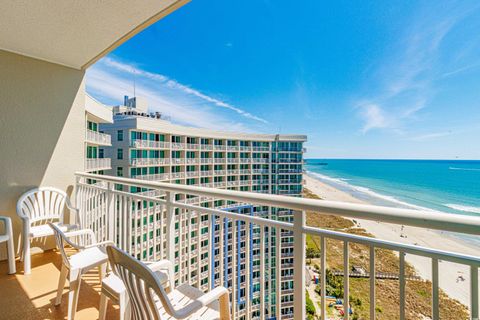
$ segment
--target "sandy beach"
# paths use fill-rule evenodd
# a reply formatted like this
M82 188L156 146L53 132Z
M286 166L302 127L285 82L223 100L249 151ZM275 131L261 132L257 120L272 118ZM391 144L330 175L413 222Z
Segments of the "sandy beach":
M360 219L355 219L359 226L365 229L376 237L381 239L404 243L413 244L426 247L478 256L480 252L478 248L457 238L439 231L411 227L378 222ZM470 279L469 268L461 265L447 262L440 262L439 268L440 276L440 287L451 297L458 300L469 307L470 286L469 279ZM329 185L307 175L303 175L306 182L306 188L320 197L325 200L349 202L354 203L366 203L346 192L337 189ZM431 266L430 259L411 255L407 255L406 260L414 266L420 276L431 281Z

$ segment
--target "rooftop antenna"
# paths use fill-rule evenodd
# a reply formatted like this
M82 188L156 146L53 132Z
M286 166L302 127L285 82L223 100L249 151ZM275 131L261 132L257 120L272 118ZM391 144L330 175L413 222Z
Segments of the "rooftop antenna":
M136 71L133 67L132 69L133 73L133 96L136 97Z

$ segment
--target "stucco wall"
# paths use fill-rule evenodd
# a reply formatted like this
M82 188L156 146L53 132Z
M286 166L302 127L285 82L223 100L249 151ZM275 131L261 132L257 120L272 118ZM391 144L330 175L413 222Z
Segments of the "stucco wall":
M55 186L71 193L75 182L74 172L84 170L84 107L85 103L84 82L84 71L77 70L11 53L0 50L0 201L0 215L12 216L16 239L20 228L20 220L16 215L15 208L18 197L25 191L38 186ZM0 259L5 257L3 245L0 251Z

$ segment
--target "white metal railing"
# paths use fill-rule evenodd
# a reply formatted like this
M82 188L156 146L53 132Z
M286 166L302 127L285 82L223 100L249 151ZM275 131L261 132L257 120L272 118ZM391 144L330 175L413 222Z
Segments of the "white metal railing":
M87 129L86 139L88 143L89 142L96 144L102 145L106 145L110 146L111 144L111 136L108 134L98 132Z
M252 158L251 161L253 163L268 163L269 161L269 159L267 158Z
M186 145L186 149L191 149L196 150L200 148L200 145L199 144L195 144L187 143Z
M133 147L138 148L143 148L162 149L167 149L171 146L169 142L162 141L142 140L141 140L136 139L131 141L130 145Z
M109 158L87 158L85 163L85 167L87 171L91 171L104 170L111 169L111 159Z
M200 162L200 159L194 158L186 158L185 160L187 164L196 164Z
M167 173L163 173L161 174L153 174L137 175L136 178L137 179L143 180L154 181L168 180L169 178L169 174Z
M201 150L213 150L213 146L208 144L201 144Z
M201 158L201 163L204 164L208 164L213 163L213 158Z
M131 165L134 166L151 166L168 164L170 163L170 159L168 158L134 158L130 160Z
M204 177L208 176L212 176L213 175L213 171L211 170L206 170L208 171L202 170L204 171L200 171L200 176Z
M199 175L199 171L190 171L186 172L186 177L197 177Z
M215 258L221 271L220 285L226 285L225 278L231 279L231 300L237 302L237 287L242 286L249 292L250 285L259 284L260 308L260 318L264 319L266 289L264 284L272 279L272 274L267 272L266 255L267 243L265 238L273 232L277 235L288 235L294 238L293 251L285 252L285 258L292 254L293 264L287 262L275 268L275 279L281 279L282 271L290 276L293 272L293 286L280 280L275 282L275 287L270 289L278 293L275 301L271 301L277 317L286 318L305 319L305 249L306 235L319 236L321 245L320 274L322 317L326 320L326 241L332 239L343 242L344 269L349 270L349 244L362 244L370 249L370 319L376 319L375 288L375 249L388 249L399 253L399 319L405 319L406 284L405 269L405 253L431 259L432 275L432 306L431 319L439 320L439 280L441 276L440 260L469 266L470 272L470 311L472 320L479 317L479 284L478 272L480 265L480 257L418 246L306 226L305 212L309 211L340 216L476 235L480 235L480 218L441 213L292 197L154 182L77 172L76 203L80 210L80 217L84 227L92 228L99 240L114 240L119 247L142 259L155 260L166 258L175 262L175 251L179 252L179 260L186 261L187 267L178 269L175 276L181 281L185 281L204 289L212 287L215 283L211 272L205 273L199 269L203 262L200 255L206 251L211 259L213 250L218 250ZM267 219L253 215L236 213L237 209L251 205L290 209L294 218L293 223ZM240 241L245 241L245 251L259 250L258 264L253 267L260 275L259 279L252 279L250 269L250 255L246 253L245 273L246 283L238 284L240 271L237 267L237 252L241 252ZM228 201L232 203L215 208L209 208L187 203L192 201L175 200L177 195L195 196L195 201L206 199ZM146 188L155 192L160 197L149 197L116 189L118 185ZM293 314L283 316L281 297L293 293ZM349 277L344 277L344 319L349 319ZM258 242L250 249L250 231L239 238L239 230L261 227L253 235ZM245 297L245 317L250 320L253 307L249 293ZM175 235L189 234L194 230L197 234L175 245ZM276 261L282 261L281 241L275 241ZM234 320L241 314L236 303L232 303L231 311ZM141 232L161 235L146 240ZM219 232L218 241L202 241L202 239L212 239L214 232ZM103 182L100 184L87 184L88 178ZM208 236L202 235L201 228L208 225ZM195 230L188 224L196 216ZM180 218L183 222L176 231L175 224ZM228 265L224 264L225 253L231 260ZM191 258L202 263L190 265ZM206 279L206 285L200 286L200 279ZM196 271L195 279L190 277L191 271ZM225 252L227 244L232 246ZM162 246L165 238L166 247ZM193 244L197 249L191 250Z
M180 143L172 142L171 144L171 148L174 149L183 149L185 148L185 144L184 143Z

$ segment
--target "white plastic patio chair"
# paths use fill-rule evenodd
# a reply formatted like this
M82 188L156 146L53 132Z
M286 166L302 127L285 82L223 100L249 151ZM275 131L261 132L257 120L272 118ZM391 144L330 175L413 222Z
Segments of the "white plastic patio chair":
M113 270L107 277L103 279L102 284L99 313L99 320L104 320L106 316L107 305L109 300L119 305L120 320L129 320L130 306L127 292L122 280L115 274L115 270ZM144 262L155 274L161 284L167 288L167 292L171 291L173 287L173 282L170 280L173 279L173 264L168 260L162 260L155 262Z
M126 287L131 307L130 316L133 320L183 319L199 320L200 319L213 319L230 320L229 301L229 294L226 288L222 287L218 287L207 293L204 293L200 290L189 285L185 284L171 290L168 294L162 285L159 278L143 263L135 259L125 252L113 246L108 246L107 251L110 263Z
M100 282L106 274L108 259L104 246L114 244L110 241L96 243L95 236L92 230L88 229L79 230L65 233L55 224L49 222L48 224L52 229L54 233L56 244L62 256L62 266L59 280L55 305L60 305L63 291L68 276L69 283L68 306L68 320L73 320L76 312L81 283L83 275L94 268L98 267ZM80 250L78 253L68 256L65 250L64 244L69 245L75 249ZM81 237L89 239L83 239L82 243L86 243L90 242L90 245L79 245L69 240L73 237Z
M13 232L11 220L9 217L4 216L0 216L0 221L3 221L4 227L4 234L0 234L0 243L6 242L7 246L7 250L9 267L9 274L16 274L15 257L13 239Z
M75 221L78 217L78 209L72 207L71 203L66 193L59 189L48 187L39 187L31 190L23 194L19 199L17 203L17 214L22 220L23 226L21 236L23 249L21 253L21 257L24 261L24 273L28 275L31 271L30 240L36 238L49 236L53 235L53 231L47 224L47 222L55 222L62 231L68 231L78 229L78 225L74 224L64 224L64 216L65 206L76 215L70 215L70 221Z

